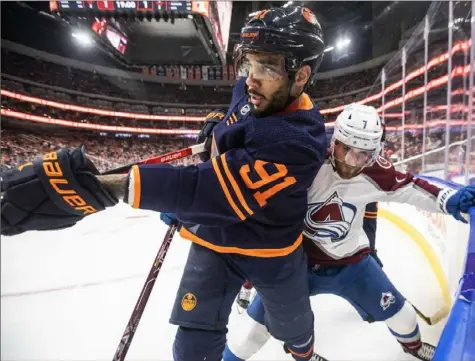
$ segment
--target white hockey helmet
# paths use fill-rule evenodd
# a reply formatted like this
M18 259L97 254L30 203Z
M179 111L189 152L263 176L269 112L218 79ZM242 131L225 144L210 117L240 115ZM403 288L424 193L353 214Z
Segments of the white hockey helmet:
M355 166L370 166L380 154L382 149L382 144L384 140L384 125L379 117L375 108L370 106L353 103L347 106L337 118L335 122L334 131L331 142L332 154L334 154L335 141L341 143L345 146L358 152L362 155L366 154L364 162L360 164L355 164Z

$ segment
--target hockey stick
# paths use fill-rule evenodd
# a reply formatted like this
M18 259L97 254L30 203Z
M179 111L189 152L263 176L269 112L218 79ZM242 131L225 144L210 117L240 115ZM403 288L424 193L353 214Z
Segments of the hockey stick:
M416 307L412 304L411 304L418 316L422 318L424 322L425 322L429 325L435 325L448 315L449 311L449 308L445 305L431 317L429 317L425 315Z
M178 226L177 224L171 224L164 238L159 251L143 287L134 309L130 317L118 347L112 361L122 361L124 360L130 346L154 285L174 235ZM155 164L168 162L183 158L187 156L204 152L205 148L204 142L190 147L145 160L137 163L132 163L126 166L115 169L108 174L121 173L136 164Z
M205 142L198 144L185 148L175 151L136 162L133 162L117 168L103 172L101 175L106 175L122 173L127 172L132 166L137 165L155 164L166 163L181 159L188 156L198 154L204 152L205 148Z
M96 177L107 186L109 176L120 174L127 173L132 166L137 165L157 164L170 162L184 158L191 155L195 155L201 153L205 151L205 142L195 145L172 152L142 160L137 162L133 162L117 168L103 172ZM4 192L0 193L0 197L3 198Z
M178 226L176 224L172 224L166 233L159 251L155 259L152 267L149 273L133 311L128 322L113 359L113 361L123 361L126 355L132 341L150 295L168 250L176 230Z

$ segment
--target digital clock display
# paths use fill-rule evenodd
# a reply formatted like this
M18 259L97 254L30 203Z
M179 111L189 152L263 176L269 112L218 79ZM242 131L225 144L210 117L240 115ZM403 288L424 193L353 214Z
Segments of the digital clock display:
M65 12L72 11L89 10L112 11L166 11L189 12L192 8L192 1L50 1L50 7L51 11Z

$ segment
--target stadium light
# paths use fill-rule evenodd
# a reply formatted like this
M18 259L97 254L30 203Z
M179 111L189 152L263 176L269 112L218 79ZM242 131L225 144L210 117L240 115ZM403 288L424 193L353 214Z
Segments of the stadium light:
M93 41L90 35L87 33L83 31L72 32L72 37L76 39L77 43L84 47L90 47L93 43Z
M341 50L345 48L351 43L350 39L346 38L342 38L344 39L339 39L336 43L336 48L337 50Z

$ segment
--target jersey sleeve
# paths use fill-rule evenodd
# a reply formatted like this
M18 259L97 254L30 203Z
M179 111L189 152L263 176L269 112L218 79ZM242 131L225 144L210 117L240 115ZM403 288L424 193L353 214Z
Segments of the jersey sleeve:
M385 201L410 204L431 212L437 212L448 213L446 209L446 203L448 199L455 191L448 188L440 188L422 179L416 178L412 173L404 173L397 171L390 161L380 156L373 167L365 173L373 183L381 192L378 201Z
M246 149L233 149L201 164L185 167L175 167L166 164L134 166L129 175L129 189L127 202L135 208L176 213L179 219L185 223L196 223L209 226L226 226L251 219L271 225L277 226L297 221L296 214L303 219L306 209L307 191L323 161L317 153L307 148L293 144L281 144L251 155ZM286 163L274 163L271 159L283 159Z
M365 211L363 222L363 230L368 238L371 250L375 250L375 243L377 228L377 216L378 206L377 202L367 204Z

